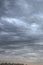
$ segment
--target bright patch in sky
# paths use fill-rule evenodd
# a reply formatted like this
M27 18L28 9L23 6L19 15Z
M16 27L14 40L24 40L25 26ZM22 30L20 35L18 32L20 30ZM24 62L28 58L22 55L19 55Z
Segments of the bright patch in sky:
M39 25L35 24L37 23L32 23L34 24L31 24L31 29L34 34L38 29Z

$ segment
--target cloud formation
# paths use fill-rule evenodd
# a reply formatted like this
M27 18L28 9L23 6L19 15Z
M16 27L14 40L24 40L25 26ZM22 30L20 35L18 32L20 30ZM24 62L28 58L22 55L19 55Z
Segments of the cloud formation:
M1 5L0 8L0 58L4 60L4 58L8 60L8 58L13 61L16 59L18 59L22 61L22 62L26 61L27 62L31 61L32 62L41 62L43 59L43 1L41 0L17 0L19 1L15 0L3 0L5 1L0 0ZM24 61L21 60L24 59Z

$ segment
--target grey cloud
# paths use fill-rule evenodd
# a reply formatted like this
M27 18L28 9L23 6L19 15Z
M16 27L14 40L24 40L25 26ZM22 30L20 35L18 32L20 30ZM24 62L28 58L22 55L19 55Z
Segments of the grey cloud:
M40 24L40 21L38 25L37 22L34 23L31 23L31 22L27 23L25 21L19 19L16 19L16 18L9 18L7 17L7 18L6 17L4 18L2 17L2 21L5 21L5 23L7 23L8 24L7 29L8 31L6 33L4 32L3 33L1 32L1 34L6 34L6 35L9 35L9 36L12 37L10 38L11 40L12 38L17 38L15 39L16 40L16 39L20 39L21 38L21 39L24 38L24 39L28 38L29 39L29 37L32 39L33 38L34 41L37 38L37 39L39 38L39 40L41 35L43 35L42 31L43 32L43 30L41 29L41 26L42 24ZM36 16L32 18L30 18L36 21L37 17L38 17L39 20L39 17L38 16L36 17ZM13 29L14 31L13 32L11 28L13 27ZM4 24L5 25L5 28L6 28L6 24ZM11 32L9 32L9 30L11 30ZM35 36L37 36L36 38ZM11 27L11 26L13 26ZM5 30L6 31L6 29ZM29 32L31 32L29 33ZM39 33L39 32L41 32ZM12 35L11 34L12 33ZM16 33L14 34L14 33ZM13 35L15 35L13 36ZM27 37L25 38L25 37ZM36 18L36 19L35 18ZM10 35L11 35L11 36Z
M27 60L28 63L28 59L36 61L43 58L43 54L42 56L43 52L43 1L41 0L3 0L5 1L0 0L1 5L0 3L1 7L0 5L0 59L2 56L4 60L4 56L6 60L6 57L8 60L8 56L10 60L12 58L15 59L13 58L23 59L23 58Z

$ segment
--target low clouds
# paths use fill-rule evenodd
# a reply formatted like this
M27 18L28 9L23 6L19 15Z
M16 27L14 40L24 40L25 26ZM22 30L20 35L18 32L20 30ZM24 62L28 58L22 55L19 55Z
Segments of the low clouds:
M23 63L24 61L28 62L28 60L32 62L36 62L34 61L39 62L41 61L39 60L43 60L43 1L41 0L35 0L37 1L33 0L22 0L24 1L20 0L16 1L18 0L8 0L4 1L6 0L2 1L0 0L1 5L0 12L0 58L4 60L4 57L7 62L9 60L7 59L14 61L15 59L18 60L18 59L22 61Z
M30 22L28 21L27 23L26 21L20 19L17 19L17 18L1 17L1 21L3 22L1 24L3 24L3 28L0 29L3 29L0 34L3 36L4 35L10 40L12 39L14 41L14 40L17 40L18 41L19 40L19 41L21 40L22 41L22 40L31 40L32 41L33 40L34 41L36 39L37 40L37 39L39 40L43 38L43 29L42 29L42 23L40 24L40 21L39 20L41 18L40 15L36 17L36 16L32 18L32 16L31 16L31 19L35 20L36 22L31 23L31 20L30 20ZM37 23L37 20L39 21L39 23ZM6 23L8 23L6 24ZM2 27L2 25L1 26ZM31 38L29 39L29 38ZM37 17L38 17L38 18ZM40 18L39 18L40 17ZM36 18L36 19L35 18Z

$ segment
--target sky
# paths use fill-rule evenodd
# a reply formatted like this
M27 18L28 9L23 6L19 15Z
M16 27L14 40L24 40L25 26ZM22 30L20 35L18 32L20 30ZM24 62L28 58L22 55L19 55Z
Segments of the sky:
M0 0L0 62L15 62L13 61L18 62L27 62L25 63L32 62L40 62L38 63L43 62L43 0Z

